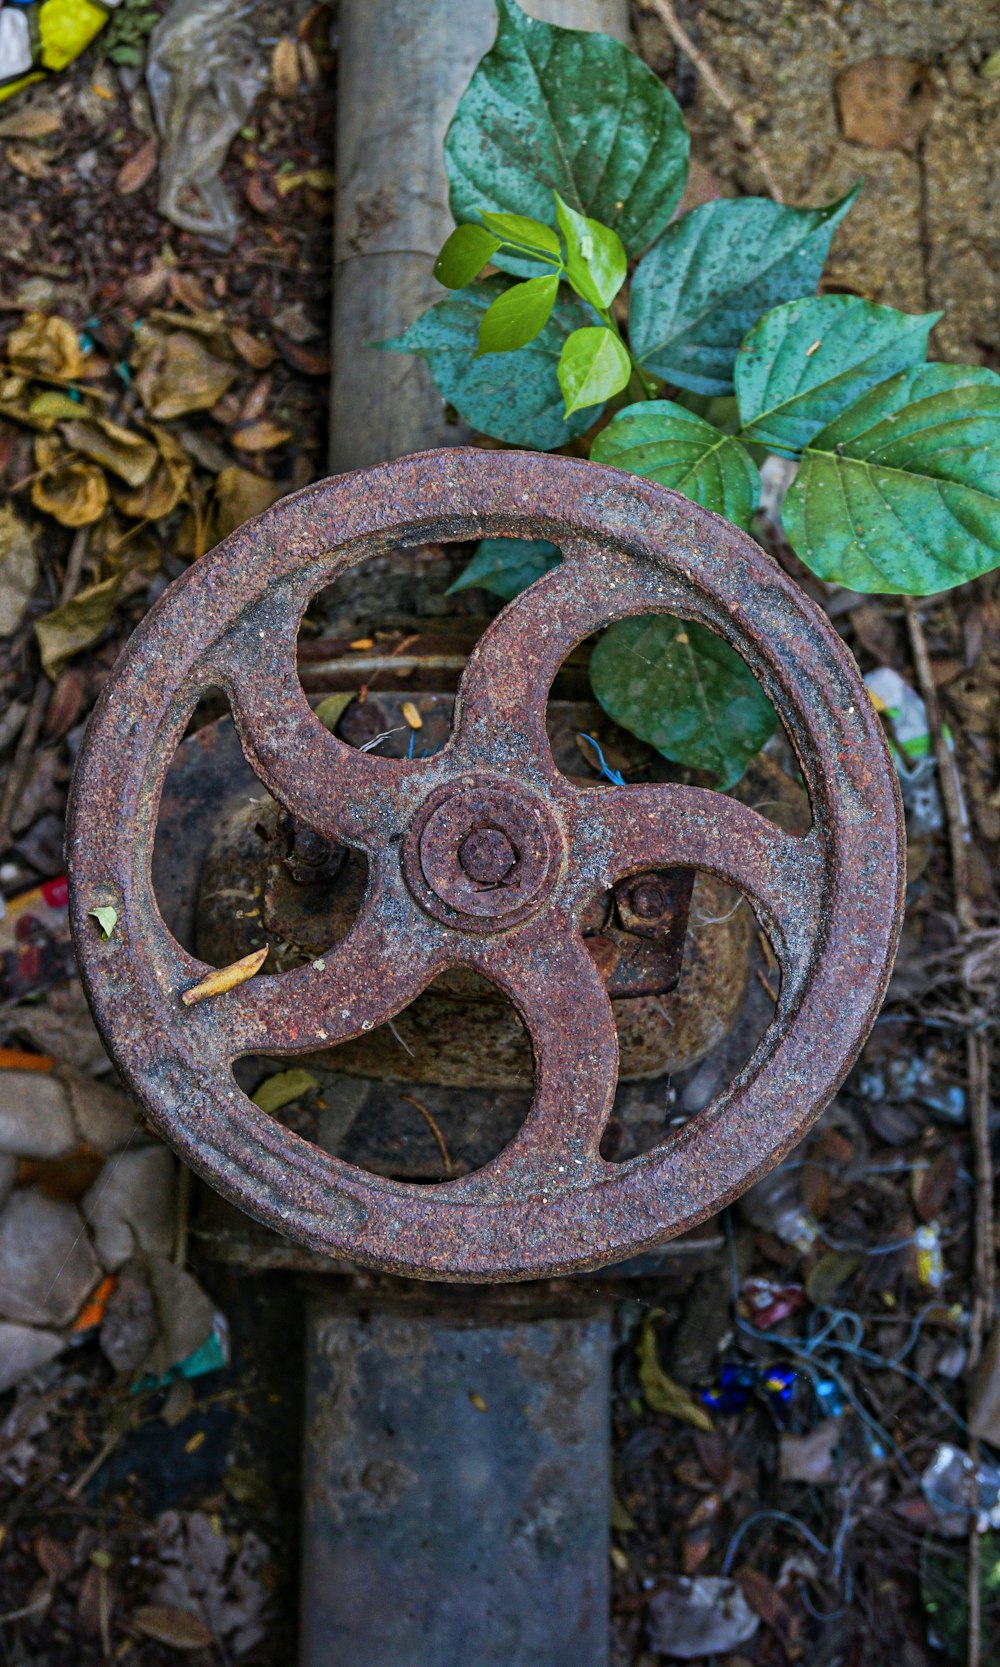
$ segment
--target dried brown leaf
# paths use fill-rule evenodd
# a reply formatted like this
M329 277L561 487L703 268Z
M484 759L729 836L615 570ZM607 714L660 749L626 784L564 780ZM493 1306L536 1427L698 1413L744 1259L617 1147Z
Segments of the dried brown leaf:
M187 1610L163 1605L148 1605L135 1610L132 1616L132 1624L142 1635L181 1652L200 1650L211 1647L214 1641L210 1630L201 1618Z
M231 385L237 374L235 366L215 352L208 339L187 329L166 332L150 329L141 333L136 360L138 367L136 385L148 416L155 421L166 421L214 406Z
M21 520L11 504L0 505L0 638L10 636L22 622L38 579L39 567L36 531Z
M187 494L192 472L192 461L170 431L157 425L151 425L151 431L157 446L156 462L148 478L136 490L126 491L113 486L112 493L116 506L123 514L143 520L158 520L170 514Z
M210 518L210 540L213 545L243 524L247 520L263 512L281 496L281 490L275 483L240 466L229 466L221 471L217 477Z
M257 974L267 958L270 947L266 945L224 968L212 970L204 979L180 995L183 1004L189 1006L217 996L246 982Z
M138 488L149 478L157 459L157 449L152 443L133 431L124 428L99 415L61 423L61 432L70 448L115 474L133 488Z
M63 120L55 109L36 106L14 110L0 119L0 140L12 139L35 140L50 136L59 130Z
M109 502L108 483L101 469L92 464L72 459L63 452L59 441L49 437L38 437L35 442L36 463L42 472L32 483L31 498L37 508L51 515L64 526L75 528L91 524L102 516Z
M282 358L295 369L306 376L326 376L330 373L331 363L329 354L321 349L311 349L280 335L275 337L275 344Z
M274 91L279 98L288 99L294 97L298 90L300 77L299 54L297 42L291 37L285 36L278 41L273 50L271 61L271 80Z
M275 350L270 344L253 335L240 326L231 326L229 333L230 341L234 349L241 358L254 369L261 370L268 368L275 358Z
M158 159L158 144L155 137L150 137L121 167L115 179L115 190L119 196L127 196L139 191L147 182L155 170Z
M74 325L59 316L35 312L27 315L19 326L12 331L7 344L7 356L13 368L29 375L40 375L56 379L71 381L77 379L84 366L84 358Z
M123 297L131 306L140 309L159 299L166 290L169 273L167 268L159 259L155 259L145 272L131 275L125 282L122 291Z
M837 77L835 88L842 130L847 140L879 150L896 148L912 152L932 119L936 100L929 67L917 61L894 56L879 56L855 62Z
M74 1559L71 1550L61 1542L48 1535L40 1534L34 1542L35 1556L45 1575L50 1579L56 1581L67 1578L73 1571Z
M261 419L236 430L231 437L232 445L240 450L253 453L267 451L285 443L291 436L291 430L280 427L268 419Z
M110 622L122 585L122 576L118 574L80 592L72 600L34 623L43 668L47 676L54 681L65 662L98 640Z
M6 146L5 156L8 164L25 177L36 180L44 179L49 175L51 163L55 154L53 150L30 144L11 143Z

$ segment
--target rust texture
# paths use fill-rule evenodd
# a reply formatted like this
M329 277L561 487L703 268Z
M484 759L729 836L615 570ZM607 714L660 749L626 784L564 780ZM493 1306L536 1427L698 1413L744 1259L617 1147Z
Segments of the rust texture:
M90 723L75 773L67 838L75 946L95 1015L117 1067L156 1125L192 1166L243 1208L305 1246L410 1276L477 1281L527 1278L612 1262L659 1243L717 1211L786 1154L819 1115L856 1057L885 993L903 909L904 853L899 793L883 735L854 663L824 616L746 534L651 482L575 459L457 449L419 455L305 489L243 526L177 581L143 620L111 675ZM446 967L468 966L498 985L518 1010L533 1043L536 1096L522 1129L488 1165L452 1181L418 1187L358 1170L311 1145L253 1106L232 1079L232 1060L249 1052L308 1053L363 1034L399 1012ZM618 1050L610 999L580 926L590 900L633 875L680 865L705 869L746 894L781 965L777 1012L755 1053L725 1092L651 1153L610 1165L598 1150L615 1091ZM227 694L246 759L275 798L318 835L362 850L369 866L364 905L330 958L253 981L186 1010L180 996L210 971L167 932L151 889L150 857L164 775L200 696L215 686ZM796 837L731 798L690 785L576 786L555 769L545 730L545 697L566 652L612 619L661 611L705 623L741 652L777 708L796 753L813 810L810 832ZM312 595L352 566L387 549L482 536L546 537L559 545L564 560L503 610L478 643L461 678L450 739L434 757L411 761L358 753L327 731L311 711L296 672L297 627ZM474 882L453 852L482 818L508 839L524 874L518 886ZM88 912L104 904L119 912L109 939Z

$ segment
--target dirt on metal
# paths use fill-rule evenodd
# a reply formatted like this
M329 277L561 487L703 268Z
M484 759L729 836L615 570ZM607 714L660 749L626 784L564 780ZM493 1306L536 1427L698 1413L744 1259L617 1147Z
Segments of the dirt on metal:
M306 1246L414 1277L477 1281L528 1278L615 1261L669 1238L718 1210L782 1157L817 1118L855 1059L883 999L901 920L904 864L899 790L880 726L853 661L820 611L743 532L653 483L574 459L456 449L409 458L303 490L244 526L177 581L143 621L109 679L89 727L74 780L68 837L75 946L96 1017L118 1070L186 1161L244 1209ZM465 966L495 983L516 1007L532 1041L536 1097L515 1139L479 1170L439 1185L413 1186L358 1170L303 1140L252 1105L233 1080L231 1063L245 1053L313 1053L392 1019L444 969ZM616 1165L598 1150L617 1084L618 1045L608 992L582 931L593 897L635 876L676 866L705 869L747 896L781 966L776 1016L752 1058L725 1092L653 1151ZM210 971L167 932L152 893L150 859L163 778L198 700L212 687L227 694L246 758L272 795L320 838L362 851L369 867L362 908L335 953L184 1009L180 994ZM808 789L813 822L806 836L790 834L731 797L671 784L578 787L556 770L545 731L545 698L565 654L607 622L656 611L696 620L721 633L744 657L781 715ZM411 761L359 753L328 732L311 711L296 670L297 627L312 595L353 565L397 547L483 536L549 538L561 547L563 562L505 608L480 640L461 678L450 739L434 757ZM476 881L457 854L481 825L503 836L515 854L516 885ZM107 939L89 911L111 906L118 922Z

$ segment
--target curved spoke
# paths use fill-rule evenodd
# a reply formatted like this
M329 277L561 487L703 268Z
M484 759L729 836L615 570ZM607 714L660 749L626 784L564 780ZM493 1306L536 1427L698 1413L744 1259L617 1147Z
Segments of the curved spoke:
M400 792L423 766L363 753L334 737L315 716L306 699L296 669L297 620L270 599L248 612L213 650L206 663L206 673L216 678L228 696L241 745L250 766L270 792L294 815L328 839L340 839L370 851L384 837Z
M525 1123L513 1141L487 1165L463 1180L449 1184L449 1193L461 1200L504 1198L511 1193L552 1195L586 1185L604 1168L598 1149L617 1086L618 1040L611 1006L604 983L582 939L572 934L567 921L562 932L553 931L551 920L545 928L512 935L503 958L491 952L487 975L503 989L518 1010L530 1035L534 1058L535 1096Z
M190 1042L228 1060L254 1052L298 1053L324 1049L371 1030L393 1016L420 994L447 962L444 931L433 922L419 917L404 895L396 895L377 877L348 936L311 964L274 975L260 975L220 995L183 1010L181 1024ZM198 968L199 978L210 969Z
M593 895L630 873L646 868L682 865L703 869L719 876L747 896L771 938L782 969L782 1007L798 993L821 947L823 910L829 878L816 830L806 837L795 837L733 798L702 788L666 784L574 791L576 822L572 867L579 895Z

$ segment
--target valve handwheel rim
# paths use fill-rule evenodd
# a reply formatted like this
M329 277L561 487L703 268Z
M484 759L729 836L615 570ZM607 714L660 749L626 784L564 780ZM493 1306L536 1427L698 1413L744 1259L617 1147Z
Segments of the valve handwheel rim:
M814 1123L856 1059L885 995L903 914L905 851L898 783L882 730L853 660L823 614L746 534L653 482L576 459L458 449L421 454L304 489L243 526L172 585L138 627L111 674L89 724L74 776L67 833L71 917L77 956L93 1012L116 1067L155 1125L193 1168L247 1212L310 1249L412 1277L477 1281L522 1279L605 1265L653 1247L716 1212L779 1161ZM419 1186L363 1172L302 1139L252 1104L231 1075L240 1055L324 1050L393 1017L448 966L476 969L512 999L533 1041L536 1098L516 1138L484 1167L451 1181ZM747 896L781 965L778 1009L753 1055L724 1093L652 1151L613 1165L598 1150L617 1082L617 1041L609 998L578 926L586 901L634 872L679 864L710 870ZM245 756L268 790L311 829L365 851L370 871L365 900L348 936L318 964L254 980L188 1008L179 997L211 970L177 944L162 920L152 888L151 855L163 779L197 702L210 687L226 693ZM721 633L743 656L776 706L797 755L813 811L810 833L794 837L730 797L679 784L575 787L556 771L545 732L545 700L558 667L575 645L612 620L656 611L698 621ZM433 759L406 761L359 753L328 733L311 712L295 670L298 624L312 596L354 565L396 547L485 536L552 539L564 559L490 623L461 678L451 739ZM91 910L114 908L117 925L105 938Z

